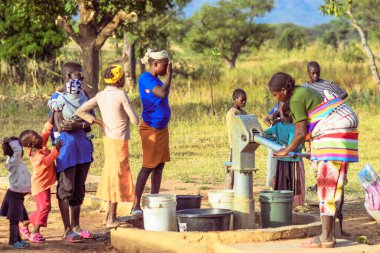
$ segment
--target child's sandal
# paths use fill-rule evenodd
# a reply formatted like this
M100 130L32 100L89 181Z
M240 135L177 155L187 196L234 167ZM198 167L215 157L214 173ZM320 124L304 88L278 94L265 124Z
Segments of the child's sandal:
M10 246L13 248L18 249L23 249L28 247L29 245L28 243L22 240L20 241L18 241Z
M22 234L28 241L30 237L30 235L31 235L29 230L27 226L21 226L20 228L19 226L19 230L20 234Z
M29 238L30 241L34 243L43 243L45 242L45 238L39 233L34 233L36 234L31 234L31 236Z

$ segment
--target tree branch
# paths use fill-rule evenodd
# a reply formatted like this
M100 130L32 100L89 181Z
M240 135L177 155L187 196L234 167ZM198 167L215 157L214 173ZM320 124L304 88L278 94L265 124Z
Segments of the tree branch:
M79 46L81 38L79 34L75 32L71 25L69 23L68 18L67 16L63 18L64 17L58 16L56 20L56 25L62 27L69 37L70 36Z
M79 7L80 13L80 19L79 23L83 25L87 25L92 21L94 20L96 12L95 11L92 1L84 1L80 0L79 3L80 9Z
M105 14L99 23L97 30L97 34L98 33L112 20L113 16L108 14L106 14L106 16Z
M124 11L123 10L119 10L117 14L113 17L111 21L102 28L99 32L97 36L95 44L98 49L100 49L108 38L110 37L121 24L128 20L131 21L135 21L137 17L136 13L134 12L128 13L128 14Z

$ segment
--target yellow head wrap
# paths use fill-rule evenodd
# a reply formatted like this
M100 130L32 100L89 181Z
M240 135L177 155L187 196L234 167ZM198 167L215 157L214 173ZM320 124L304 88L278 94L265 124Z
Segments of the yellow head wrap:
M113 77L111 78L104 78L104 81L108 84L113 84L118 82L123 76L123 70L122 66L118 65L114 65L112 70L111 71L112 75L113 73Z

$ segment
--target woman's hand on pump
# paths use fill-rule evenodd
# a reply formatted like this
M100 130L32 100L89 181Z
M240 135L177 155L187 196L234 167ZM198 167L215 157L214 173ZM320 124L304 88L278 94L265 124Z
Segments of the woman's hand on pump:
M288 155L289 152L288 152L286 148L283 148L275 152L273 152L273 156L284 156Z

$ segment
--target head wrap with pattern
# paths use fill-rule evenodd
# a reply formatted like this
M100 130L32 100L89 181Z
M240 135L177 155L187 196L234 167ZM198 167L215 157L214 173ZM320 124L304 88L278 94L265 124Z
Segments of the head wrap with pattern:
M168 52L164 50L160 51L153 51L153 50L149 48L142 59L141 60L141 61L143 64L147 64L149 61L149 59L159 60L164 59L169 59L169 57Z
M123 76L124 75L122 66L118 65L114 65L111 71L111 72L113 75L113 77L108 78L104 78L104 81L108 84L114 84L118 82Z

